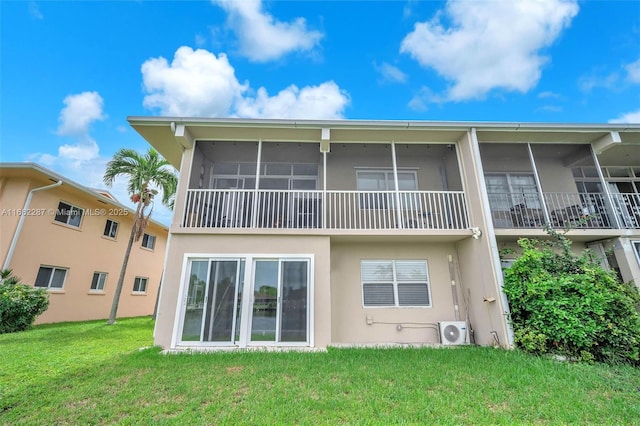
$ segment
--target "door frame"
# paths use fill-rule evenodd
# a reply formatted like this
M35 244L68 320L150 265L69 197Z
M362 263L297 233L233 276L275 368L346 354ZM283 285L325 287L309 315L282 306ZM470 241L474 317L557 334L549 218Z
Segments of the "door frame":
M315 326L314 319L314 283L315 271L313 254L267 253L233 254L205 253L184 253L183 258L181 277L176 306L171 343L171 348L198 348L235 347L239 348L268 346L273 347L313 347ZM204 261L224 261L233 260L244 261L244 284L241 310L240 337L238 341L234 343L230 341L222 342L182 341L181 336L184 320L184 315L188 291L190 268L192 261ZM292 260L308 260L307 314L307 342L274 342L260 341L252 342L250 337L252 318L253 287L255 260L266 260L269 259L281 261ZM246 297L249 292L252 297Z

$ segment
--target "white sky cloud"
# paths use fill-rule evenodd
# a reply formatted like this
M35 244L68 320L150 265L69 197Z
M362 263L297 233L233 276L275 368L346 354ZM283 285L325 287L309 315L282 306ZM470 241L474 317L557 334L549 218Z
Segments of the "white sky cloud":
M610 123L636 123L640 124L640 109L638 109L638 110L626 113L617 118L609 120Z
M324 82L316 86L306 86L301 88L291 85L274 96L269 96L265 88L258 88L252 96L248 83L242 84L237 80L234 69L224 54L217 55L202 49L194 50L184 46L178 49L171 64L163 57L149 59L142 65L143 85L148 94L143 101L144 106L151 109L158 109L162 115L175 116L225 117L234 116L257 118L273 117L286 118L338 118L343 116L344 109L350 100L348 94L331 81Z
M221 53L218 57L209 51L202 49L193 50L189 47L181 46L175 53L174 58L171 64L163 57L149 59L143 63L141 68L144 88L149 94L144 97L143 105L151 109L158 108L163 115L178 116L226 116L236 97L244 91L246 87L239 83L235 76L235 70L230 64L225 54Z
M33 19L42 20L44 19L42 12L41 12L37 3L33 1L29 2L29 13Z
M293 84L274 96L269 96L265 88L258 89L256 97L245 97L237 104L237 116L251 118L282 118L333 119L342 118L344 110L349 101L348 94L340 89L336 83L329 81L316 86L307 86L300 89Z
M66 105L61 111L59 117L59 126L57 130L57 134L63 136L74 136L81 137L87 135L91 124L96 121L105 119L106 117L103 113L103 100L98 92L84 92L67 96L62 102Z
M626 65L625 68L627 72L627 77L630 82L640 84L640 59L638 59L638 60L632 63Z
M375 69L379 72L384 82L392 82L403 83L407 81L407 75L403 72L397 67L388 63L384 62L381 65L374 64Z
M548 0L540 1L479 1L449 0L444 10L438 12L431 21L416 23L414 30L406 36L401 45L401 52L409 54L423 66L435 69L438 73L452 83L446 95L447 100L456 101L483 97L494 88L510 91L527 92L538 83L541 73L541 68L549 59L540 54L540 50L552 44L564 28L568 27L572 19L578 12L577 1Z
M218 5L228 13L228 24L236 34L239 42L240 52L252 61L263 62L277 59L291 52L311 50L317 45L323 36L321 32L307 29L305 18L298 18L288 23L278 21L271 15L264 11L261 0L211 0L214 4Z

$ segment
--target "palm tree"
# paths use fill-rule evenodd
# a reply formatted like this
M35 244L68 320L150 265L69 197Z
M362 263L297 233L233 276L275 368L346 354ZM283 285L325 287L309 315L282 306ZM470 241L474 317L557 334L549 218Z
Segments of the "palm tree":
M128 190L131 200L136 206L132 228L115 292L109 318L107 324L115 323L118 306L133 242L138 241L143 234L152 212L154 198L158 193L157 187L162 190L162 203L171 208L177 185L177 178L174 170L167 161L160 156L154 149L150 148L144 156L134 150L123 148L114 154L113 159L107 163L106 169L103 180L107 186L111 187L116 177L120 176L128 178Z

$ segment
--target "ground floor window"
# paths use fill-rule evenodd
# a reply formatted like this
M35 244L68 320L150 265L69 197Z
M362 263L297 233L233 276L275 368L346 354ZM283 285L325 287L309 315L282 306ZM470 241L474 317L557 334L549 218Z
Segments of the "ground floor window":
M40 266L36 279L34 286L38 287L56 289L62 289L65 281L67 270L66 268L55 267L51 266Z
M187 275L183 283L182 307L179 312L180 334L179 341L200 344L251 345L308 344L310 340L310 317L311 259L307 257L281 257L267 258L247 256L234 258L195 258L187 260Z
M363 296L363 306L368 307L431 307L427 260L362 260L361 265L361 273Z
M637 261L640 265L640 241L632 241L632 246L633 246Z

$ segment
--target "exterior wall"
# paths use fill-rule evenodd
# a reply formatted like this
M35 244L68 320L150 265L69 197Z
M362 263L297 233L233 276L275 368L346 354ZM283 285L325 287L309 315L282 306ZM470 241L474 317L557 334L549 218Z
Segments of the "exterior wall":
M3 210L12 208L21 209L23 208L31 186L42 186L47 185L44 182L40 185L37 182L31 183L29 179L13 179L3 176L0 179L0 205ZM7 213L0 216L0 257L3 263L11 244L12 237L14 234L19 221L19 216Z
M474 331L475 343L486 345L499 344L506 348L514 343L506 321L508 306L506 298L502 292L502 276L496 239L483 177L484 171L476 138L475 131L471 131L458 142L460 161L467 198L471 226L479 228L482 234L478 239L467 238L456 244L462 284L467 292L466 294L471 325ZM484 302L491 298L496 300L492 302Z
M381 242L371 243L366 241L355 243L331 243L331 283L332 343L336 344L431 343L439 343L438 321L455 320L455 313L448 259L448 255L455 256L455 248L453 243L389 243ZM431 295L431 307L422 307L372 308L363 306L363 294L361 278L361 260L427 260Z
M180 302L179 293L185 259L185 253L207 255L233 254L240 256L244 254L282 255L303 254L313 255L314 260L313 281L313 301L314 347L326 347L331 341L331 317L330 272L331 266L329 238L324 236L288 236L266 235L258 236L218 235L214 236L202 235L172 234L165 274L162 287L154 337L155 344L167 348L171 347L172 336L176 322L176 312Z
M9 268L25 283L34 284L41 265L67 268L63 289L48 289L50 304L48 310L36 319L37 323L102 319L109 316L114 293L131 229L132 215L123 215L118 207L106 205L68 185L59 187L34 193L29 209L56 210L60 201L85 209L79 229L54 221L54 214L48 212L41 216L28 216L25 221ZM141 241L135 242L132 249L118 311L118 318L153 314L162 270L167 238L167 230L151 223L145 232L156 237L154 250L141 248ZM22 208L26 195L31 188L43 186L52 183L45 181L31 181L27 186L24 179L10 179L2 195L2 208ZM6 257L7 249L16 227L5 233L14 221L7 221L2 217L2 260ZM107 272L104 291L89 291L94 272ZM116 239L103 236L107 218L119 223ZM141 294L133 292L134 277L148 277L146 292ZM114 214L105 216L101 214L92 215L88 212L104 208ZM12 190L19 187L22 193Z
M640 242L640 232L635 237L629 238L618 238L612 246L614 249L614 253L619 266L623 281L633 281L640 290L640 254L636 253L632 242Z

